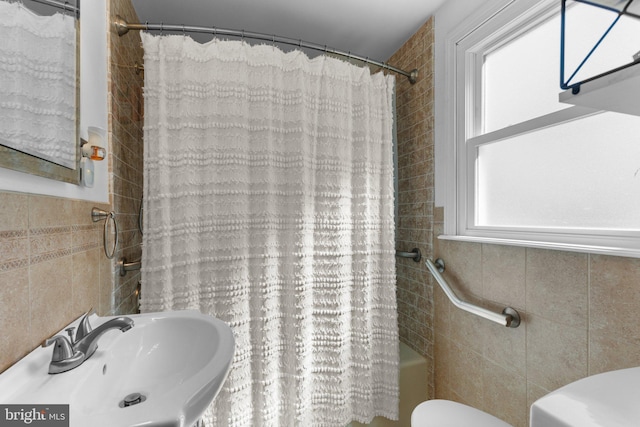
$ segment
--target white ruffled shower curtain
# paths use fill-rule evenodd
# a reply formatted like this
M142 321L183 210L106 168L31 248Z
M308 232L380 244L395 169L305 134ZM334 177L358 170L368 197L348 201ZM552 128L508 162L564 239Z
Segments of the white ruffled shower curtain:
M20 3L10 3L0 0L0 95L0 144L43 158L72 169L76 168L76 147L74 143L76 118L76 22L73 16L57 13L51 16L39 16Z
M242 42L218 40L202 45L185 36L156 36L142 33L145 56L145 122L144 233L142 267L143 312L194 308L228 322L236 336L236 352L228 379L208 415L207 426L312 426L343 427L352 420L367 422L376 414L396 419L398 408L398 341L395 284L392 122L393 78L327 57L310 59L300 52L285 53L270 45L252 46Z

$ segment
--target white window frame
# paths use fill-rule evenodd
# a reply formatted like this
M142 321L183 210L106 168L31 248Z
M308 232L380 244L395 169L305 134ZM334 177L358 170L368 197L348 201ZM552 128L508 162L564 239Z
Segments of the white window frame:
M446 115L444 121L447 145L450 150L447 157L444 234L438 237L444 239L482 242L635 257L640 257L640 231L625 231L513 227L483 227L475 225L475 165L478 147L484 144L501 140L602 112L597 110L574 106L485 134L480 134L481 82L481 60L484 54L499 46L515 34L533 26L532 17L546 19L551 17L558 5L557 0L495 0L464 22L449 34L445 42L446 80Z

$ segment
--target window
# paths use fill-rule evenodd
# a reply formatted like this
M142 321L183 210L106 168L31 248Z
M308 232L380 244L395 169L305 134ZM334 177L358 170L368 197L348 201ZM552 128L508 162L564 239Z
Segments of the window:
M456 196L446 210L445 233L456 238L609 253L640 257L640 117L573 106L557 101L560 90L560 1L519 0L509 2L481 23L451 39L449 44L448 87L454 101L449 113L449 134L455 141ZM574 70L616 16L591 6L575 2L567 11L567 69ZM576 76L577 81L629 62L640 47L640 20L629 17L620 21Z

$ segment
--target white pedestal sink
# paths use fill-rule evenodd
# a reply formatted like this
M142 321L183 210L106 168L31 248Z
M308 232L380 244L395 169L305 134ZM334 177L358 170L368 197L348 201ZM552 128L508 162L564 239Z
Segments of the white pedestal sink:
M530 427L631 427L640 426L640 367L608 372L591 376L577 381L560 388L546 395L538 400L531 406L530 417Z
M80 366L69 371L53 375L47 373L52 353L52 348L38 348L0 375L0 404L70 404L70 427L141 427L162 426L191 427L202 415L219 391L228 374L234 352L234 339L231 329L222 321L195 311L175 311L126 316L134 320L135 326L125 333L116 330L108 331L100 338L96 352ZM142 402L123 407L125 397L139 392ZM111 318L92 315L90 320L94 328Z

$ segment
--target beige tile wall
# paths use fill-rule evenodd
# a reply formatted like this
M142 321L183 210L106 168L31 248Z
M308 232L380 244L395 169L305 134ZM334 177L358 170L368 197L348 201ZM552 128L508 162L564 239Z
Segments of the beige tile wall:
M431 256L433 227L433 128L434 124L433 105L433 19L429 19L388 61L395 66L405 70L419 69L418 83L411 85L406 77L396 76L396 95L398 146L398 168L399 191L397 195L399 211L396 250L409 251L419 247L424 257ZM434 342L433 319L433 287L428 278L428 272L423 262L417 263L407 259L397 258L397 286L398 316L400 339L415 350L426 357L428 362L428 377L423 379L430 386L428 396L433 396L433 346Z
M91 208L96 206L102 209L109 209L109 205L52 197L6 192L0 192L0 332L0 373L39 345L46 339L92 307L100 314L109 314L111 307L111 296L112 284L110 263L104 255L102 247L102 226L91 221Z
M586 376L610 370L640 365L640 290L637 284L640 280L640 260L627 258L529 248L446 241L436 241L435 254L447 262L446 278L459 295L488 307L497 309L509 305L517 309L523 318L523 324L517 329L505 328L460 311L450 304L440 289L435 290L436 372L436 397L456 400L485 410L516 426L528 426L528 407L538 398L550 391Z
M399 226L397 236L397 249L405 251L418 246L425 256L444 259L447 265L446 278L460 296L487 307L501 310L507 304L521 311L523 324L517 329L505 328L461 311L452 306L422 264L398 259L397 279L400 335L402 340L427 357L435 366L428 380L430 387L429 397L446 398L469 404L493 414L518 427L528 425L528 411L531 403L548 392L585 376L610 370L640 365L640 260L608 256L495 245L437 240L443 229L443 208L433 208L433 122L433 19L431 19L388 61L404 69L420 68L422 81L412 87L402 77L397 80L398 142L399 158Z

